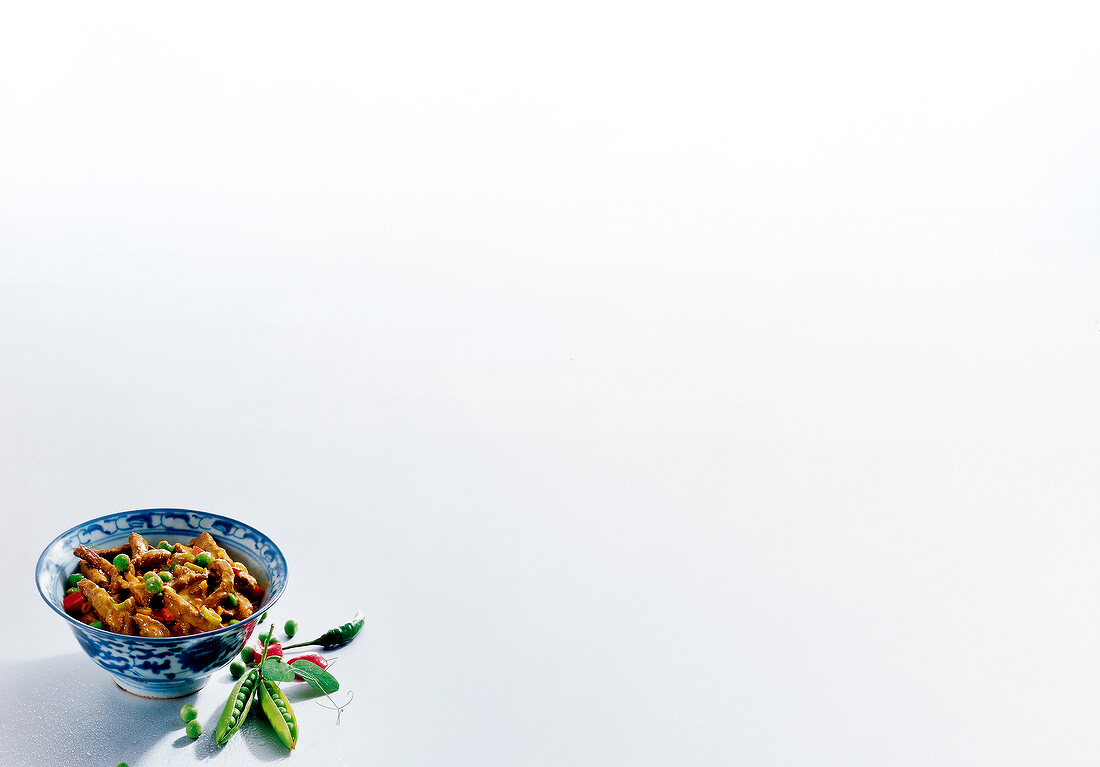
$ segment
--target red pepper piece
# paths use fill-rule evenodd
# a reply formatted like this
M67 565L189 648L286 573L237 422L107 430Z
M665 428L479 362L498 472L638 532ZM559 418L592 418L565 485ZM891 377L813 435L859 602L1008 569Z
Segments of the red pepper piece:
M277 642L272 642L268 647L267 658L277 657L282 659L283 653L281 644ZM263 652L262 644L259 649L254 649L254 653L253 660L249 663L253 665L257 664Z
M63 602L63 606L66 611L70 611L80 607L85 602L85 598L83 594L78 592L64 597Z
M323 669L328 668L328 661L317 653L309 653L293 658L287 661L288 665L300 660L305 660L313 663ZM303 681L302 677L295 674L295 681Z

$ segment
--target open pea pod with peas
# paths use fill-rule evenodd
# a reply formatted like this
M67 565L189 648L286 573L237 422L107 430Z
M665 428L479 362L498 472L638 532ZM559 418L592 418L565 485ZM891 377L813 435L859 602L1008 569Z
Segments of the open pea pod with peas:
M275 628L273 623L261 640L262 649L256 658L245 658L256 665L243 674L234 687L219 719L216 732L216 742L223 746L242 725L252 707L253 698L259 698L260 709L282 743L291 749L295 748L298 736L298 723L293 708L277 683L302 679L332 700L330 693L339 690L339 682L326 669L327 662L321 657L311 658L310 654L292 660L289 666L282 658L278 643L273 642ZM363 614L358 612L353 620L324 634L315 641L301 644L319 644L325 647L333 647L346 644L358 634L363 624ZM234 676L244 671L243 665L235 664ZM339 724L339 715L345 706L336 706L333 700ZM247 654L251 655L255 652L246 647Z

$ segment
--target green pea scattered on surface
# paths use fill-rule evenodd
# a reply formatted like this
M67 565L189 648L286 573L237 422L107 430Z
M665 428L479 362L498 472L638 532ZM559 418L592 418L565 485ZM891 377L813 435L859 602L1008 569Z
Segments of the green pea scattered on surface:
M244 673L246 669L245 664L239 661L235 661L230 664L230 673L234 679L239 679Z
M208 567L213 561L214 557L209 552L203 551L195 556L195 564L196 564L202 567Z
M290 638L294 637L297 631L298 626L295 620L287 620L284 626L284 630L287 637Z
M196 739L202 734L202 728L201 724L196 718L187 723L186 728L186 733L191 739Z
M124 762L118 764L117 767L128 767L130 766L126 763Z
M254 651L251 647L247 646L242 649L240 654L245 663L250 663L254 661L255 655Z
M79 573L75 573L68 576L67 581L67 586L72 587L76 587L78 583L82 580L84 576Z
M105 628L103 622L99 620L94 620L90 625L91 627L101 629Z
M127 570L130 565L130 557L125 554L118 554L113 561L115 568L121 572Z
M180 710L180 717L185 723L196 720L198 715L195 706L191 704L186 704Z

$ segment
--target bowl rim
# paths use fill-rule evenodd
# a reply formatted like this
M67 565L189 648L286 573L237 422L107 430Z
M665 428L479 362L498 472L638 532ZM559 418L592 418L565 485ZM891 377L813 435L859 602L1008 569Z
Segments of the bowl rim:
M115 638L166 645L185 644L230 633L263 614L283 595L289 578L289 569L284 554L275 542L267 534L250 524L239 520L212 512L190 509L167 507L157 507L109 513L74 525L54 538L45 547L36 561L35 572L36 589L45 603L74 627ZM47 553L64 538L74 533L78 528L112 519L119 519L130 515L150 512L181 512L198 514L244 527L262 537L272 548L283 571L282 585L275 594L271 595L262 610L245 620L210 631L175 637L148 637L120 634L104 629L95 628L70 616L45 593L40 577Z

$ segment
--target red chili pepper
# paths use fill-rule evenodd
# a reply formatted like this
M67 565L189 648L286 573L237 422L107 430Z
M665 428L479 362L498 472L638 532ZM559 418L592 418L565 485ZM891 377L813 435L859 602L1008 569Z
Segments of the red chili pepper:
M197 555L204 550L199 547L200 546L193 546L192 549L192 554Z
M288 665L300 660L305 660L314 663L322 669L325 669L329 666L328 661L317 653L309 653L293 658L287 661ZM302 677L295 674L295 681L303 681Z
M74 593L63 598L63 606L66 611L71 611L81 606L85 601L84 593Z
M283 652L281 644L277 642L272 642L268 647L267 658L277 657L282 658ZM257 664L263 652L262 643L260 647L261 648L252 650L254 653L253 660L249 663L253 665Z

